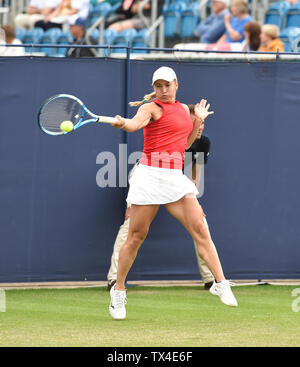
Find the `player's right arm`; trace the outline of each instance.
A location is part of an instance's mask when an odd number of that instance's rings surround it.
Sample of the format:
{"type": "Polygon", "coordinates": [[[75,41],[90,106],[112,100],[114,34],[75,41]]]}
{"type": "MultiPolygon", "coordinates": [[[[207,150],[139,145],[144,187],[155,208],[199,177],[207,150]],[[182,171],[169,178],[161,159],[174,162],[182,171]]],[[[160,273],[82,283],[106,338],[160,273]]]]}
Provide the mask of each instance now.
{"type": "Polygon", "coordinates": [[[152,120],[153,116],[153,108],[152,103],[148,103],[141,106],[134,117],[130,119],[122,117],[118,115],[114,116],[117,118],[118,122],[112,124],[112,126],[117,128],[122,129],[127,132],[134,132],[139,130],[143,128],[148,125],[148,123],[152,120]]]}

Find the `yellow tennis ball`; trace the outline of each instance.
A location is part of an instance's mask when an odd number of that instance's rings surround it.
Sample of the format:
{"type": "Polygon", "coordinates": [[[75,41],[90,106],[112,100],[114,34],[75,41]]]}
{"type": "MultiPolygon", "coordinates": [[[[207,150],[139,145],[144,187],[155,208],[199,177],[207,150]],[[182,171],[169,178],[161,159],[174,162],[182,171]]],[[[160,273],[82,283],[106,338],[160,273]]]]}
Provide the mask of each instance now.
{"type": "Polygon", "coordinates": [[[67,121],[63,121],[60,125],[60,129],[65,132],[69,132],[73,130],[74,126],[72,122],[72,121],[65,120],[67,121]]]}

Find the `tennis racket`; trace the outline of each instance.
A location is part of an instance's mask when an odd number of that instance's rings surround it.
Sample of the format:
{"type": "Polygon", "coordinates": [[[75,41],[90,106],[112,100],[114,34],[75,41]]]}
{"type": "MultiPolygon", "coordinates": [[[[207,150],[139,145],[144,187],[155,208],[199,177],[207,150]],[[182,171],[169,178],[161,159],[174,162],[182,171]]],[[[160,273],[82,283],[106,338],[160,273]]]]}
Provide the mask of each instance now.
{"type": "Polygon", "coordinates": [[[73,125],[73,130],[75,130],[82,126],[92,122],[112,123],[117,122],[116,118],[105,116],[99,116],[94,114],[90,111],[88,109],[81,100],[74,96],[67,94],[58,94],[47,99],[42,105],[38,114],[38,124],[42,131],[50,135],[63,135],[69,133],[61,129],[62,122],[71,121],[73,125]]]}

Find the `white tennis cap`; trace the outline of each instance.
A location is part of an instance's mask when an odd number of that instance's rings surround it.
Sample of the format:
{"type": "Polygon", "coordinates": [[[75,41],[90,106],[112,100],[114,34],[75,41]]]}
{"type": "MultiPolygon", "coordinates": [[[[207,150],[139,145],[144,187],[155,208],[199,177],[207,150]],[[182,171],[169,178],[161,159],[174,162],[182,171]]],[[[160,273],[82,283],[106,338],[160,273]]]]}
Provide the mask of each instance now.
{"type": "Polygon", "coordinates": [[[170,82],[174,80],[175,78],[177,81],[177,77],[173,69],[169,67],[163,66],[156,70],[153,74],[152,81],[152,85],[158,80],[164,80],[170,82]]]}

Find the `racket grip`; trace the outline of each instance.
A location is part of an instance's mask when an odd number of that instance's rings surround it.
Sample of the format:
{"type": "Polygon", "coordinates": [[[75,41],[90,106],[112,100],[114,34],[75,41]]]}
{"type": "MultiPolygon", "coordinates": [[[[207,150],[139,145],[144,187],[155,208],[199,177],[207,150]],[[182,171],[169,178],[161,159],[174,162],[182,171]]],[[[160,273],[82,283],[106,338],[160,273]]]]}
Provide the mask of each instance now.
{"type": "Polygon", "coordinates": [[[98,122],[107,123],[114,123],[118,121],[117,119],[112,117],[106,116],[99,116],[98,118],[98,122]]]}

